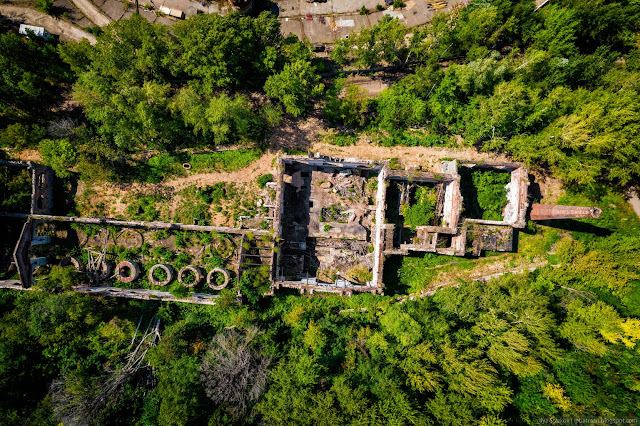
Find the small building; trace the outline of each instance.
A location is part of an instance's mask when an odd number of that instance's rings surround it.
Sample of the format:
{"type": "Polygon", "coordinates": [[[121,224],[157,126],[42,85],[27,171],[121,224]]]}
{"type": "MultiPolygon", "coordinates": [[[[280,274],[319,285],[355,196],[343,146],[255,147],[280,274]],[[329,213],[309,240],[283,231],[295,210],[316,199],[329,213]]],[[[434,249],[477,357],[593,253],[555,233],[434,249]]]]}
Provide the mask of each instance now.
{"type": "Polygon", "coordinates": [[[36,36],[41,38],[48,39],[52,36],[45,28],[31,25],[21,24],[19,28],[19,34],[23,35],[28,36],[32,34],[36,36]]]}

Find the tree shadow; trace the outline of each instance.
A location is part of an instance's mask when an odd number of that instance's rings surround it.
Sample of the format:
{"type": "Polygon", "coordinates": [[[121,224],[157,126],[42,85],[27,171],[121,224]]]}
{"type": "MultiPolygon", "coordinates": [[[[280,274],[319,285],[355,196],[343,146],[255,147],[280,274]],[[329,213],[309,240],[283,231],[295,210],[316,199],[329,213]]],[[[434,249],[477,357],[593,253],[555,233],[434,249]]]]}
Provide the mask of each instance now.
{"type": "Polygon", "coordinates": [[[75,211],[76,205],[75,201],[78,188],[78,179],[74,177],[66,179],[62,179],[58,177],[55,177],[53,183],[53,200],[52,213],[58,215],[65,215],[70,212],[75,211]]]}
{"type": "Polygon", "coordinates": [[[275,126],[269,136],[269,149],[276,151],[284,151],[291,154],[300,153],[306,153],[313,143],[315,137],[315,133],[309,120],[285,116],[279,125],[275,126]]]}
{"type": "Polygon", "coordinates": [[[536,177],[531,174],[528,175],[529,181],[529,187],[528,191],[530,204],[533,203],[539,202],[542,200],[542,196],[540,184],[536,181],[536,177]]]}
{"type": "Polygon", "coordinates": [[[400,255],[391,255],[385,259],[383,270],[383,283],[385,284],[384,291],[385,295],[389,296],[407,294],[408,292],[408,286],[401,284],[398,275],[400,268],[401,268],[404,256],[400,255]]]}

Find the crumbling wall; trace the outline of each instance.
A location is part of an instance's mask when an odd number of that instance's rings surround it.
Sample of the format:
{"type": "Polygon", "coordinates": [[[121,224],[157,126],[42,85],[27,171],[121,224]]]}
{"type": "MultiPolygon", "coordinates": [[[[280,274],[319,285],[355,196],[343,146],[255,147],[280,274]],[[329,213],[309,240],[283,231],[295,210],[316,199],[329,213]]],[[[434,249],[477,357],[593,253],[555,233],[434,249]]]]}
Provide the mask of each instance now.
{"type": "Polygon", "coordinates": [[[52,209],[53,199],[53,182],[54,174],[51,168],[41,165],[29,162],[29,169],[32,173],[32,186],[31,209],[31,214],[50,214],[52,209]]]}
{"type": "Polygon", "coordinates": [[[519,167],[511,172],[511,182],[506,186],[508,202],[503,211],[503,220],[505,224],[508,224],[516,228],[524,228],[526,225],[526,214],[528,206],[528,189],[529,183],[527,170],[523,167],[519,167]]]}
{"type": "Polygon", "coordinates": [[[376,199],[376,218],[374,238],[374,262],[372,283],[381,293],[384,285],[382,279],[383,275],[384,251],[383,245],[384,243],[384,223],[386,207],[386,182],[389,171],[388,165],[384,165],[378,175],[378,179],[376,199]]]}

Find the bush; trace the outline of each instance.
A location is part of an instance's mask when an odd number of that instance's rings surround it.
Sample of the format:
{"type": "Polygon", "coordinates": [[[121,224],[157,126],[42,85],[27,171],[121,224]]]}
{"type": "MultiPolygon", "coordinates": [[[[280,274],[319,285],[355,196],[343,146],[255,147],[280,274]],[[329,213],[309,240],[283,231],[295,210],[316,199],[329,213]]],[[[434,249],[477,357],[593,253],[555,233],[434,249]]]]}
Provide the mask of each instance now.
{"type": "Polygon", "coordinates": [[[428,226],[435,216],[435,208],[437,200],[436,193],[433,188],[425,187],[419,187],[416,191],[416,203],[412,205],[404,204],[401,208],[401,212],[404,217],[404,224],[410,228],[414,229],[418,226],[428,226]]]}
{"type": "Polygon", "coordinates": [[[350,126],[363,126],[367,118],[366,114],[369,108],[370,99],[367,96],[367,91],[363,88],[355,84],[351,84],[347,86],[344,97],[340,98],[338,93],[342,91],[342,86],[339,81],[328,96],[327,102],[323,110],[324,115],[332,122],[344,124],[350,126]]]}
{"type": "Polygon", "coordinates": [[[247,299],[249,303],[253,304],[257,303],[270,288],[270,283],[268,279],[268,272],[264,273],[260,272],[244,272],[241,276],[238,285],[240,291],[247,299]]]}
{"type": "Polygon", "coordinates": [[[479,207],[483,210],[482,219],[489,220],[502,220],[502,211],[507,203],[506,192],[505,185],[509,183],[511,179],[511,175],[509,173],[494,171],[476,170],[472,175],[473,182],[477,192],[477,199],[479,207]]]}
{"type": "Polygon", "coordinates": [[[163,200],[163,196],[136,194],[127,207],[126,212],[129,218],[133,219],[137,219],[145,221],[153,221],[158,220],[160,213],[156,207],[156,203],[163,200]]]}
{"type": "Polygon", "coordinates": [[[46,131],[44,128],[38,125],[27,125],[19,123],[8,125],[5,129],[0,130],[0,147],[18,148],[19,149],[30,147],[40,142],[40,140],[44,138],[46,131]]]}
{"type": "Polygon", "coordinates": [[[74,266],[68,266],[64,267],[57,265],[52,266],[52,267],[48,277],[38,280],[37,287],[50,292],[70,291],[73,287],[79,283],[81,279],[81,275],[76,271],[74,266]]]}
{"type": "Polygon", "coordinates": [[[262,189],[264,189],[267,183],[272,182],[273,180],[273,175],[271,174],[266,174],[259,176],[257,179],[258,186],[262,189]]]}
{"type": "Polygon", "coordinates": [[[50,14],[53,10],[54,5],[53,0],[36,0],[35,7],[37,10],[41,12],[46,14],[50,14]]]}
{"type": "Polygon", "coordinates": [[[43,160],[43,162],[48,165],[53,169],[57,176],[62,178],[71,176],[71,173],[67,170],[76,164],[77,152],[69,141],[65,139],[55,140],[45,139],[40,142],[41,153],[43,160]]]}

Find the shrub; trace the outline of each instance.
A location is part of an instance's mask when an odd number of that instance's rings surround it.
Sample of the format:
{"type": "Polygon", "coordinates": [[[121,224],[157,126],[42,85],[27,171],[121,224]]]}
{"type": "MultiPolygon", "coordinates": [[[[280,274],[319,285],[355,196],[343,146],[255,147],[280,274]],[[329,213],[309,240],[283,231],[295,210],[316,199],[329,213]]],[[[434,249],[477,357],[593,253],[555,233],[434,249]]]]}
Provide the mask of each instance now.
{"type": "Polygon", "coordinates": [[[72,174],[67,170],[76,164],[77,152],[69,141],[65,139],[56,140],[44,139],[40,143],[41,152],[44,163],[50,166],[59,177],[68,177],[72,174]]]}
{"type": "Polygon", "coordinates": [[[54,5],[53,0],[36,0],[35,7],[37,10],[41,12],[46,14],[50,14],[53,10],[54,5]]]}
{"type": "Polygon", "coordinates": [[[502,211],[507,203],[506,192],[505,186],[510,182],[512,176],[508,173],[495,171],[478,170],[473,172],[472,176],[473,182],[477,192],[477,201],[480,208],[483,212],[482,219],[489,220],[502,220],[502,211]]]}
{"type": "Polygon", "coordinates": [[[268,291],[270,287],[270,283],[268,279],[268,273],[256,272],[243,272],[238,284],[239,289],[251,304],[257,303],[262,297],[264,293],[268,291]]]}
{"type": "Polygon", "coordinates": [[[329,93],[327,102],[322,112],[331,122],[344,124],[348,126],[359,127],[363,126],[366,122],[370,101],[367,95],[366,89],[354,84],[349,84],[346,88],[344,96],[340,98],[340,93],[342,90],[342,82],[339,80],[329,93]]]}
{"type": "Polygon", "coordinates": [[[263,189],[264,189],[267,183],[273,181],[273,175],[271,174],[266,174],[259,176],[257,179],[258,186],[263,189]]]}
{"type": "Polygon", "coordinates": [[[416,203],[412,205],[405,204],[401,208],[401,212],[404,217],[404,224],[413,230],[418,226],[424,226],[429,225],[431,221],[435,216],[435,208],[437,200],[436,193],[434,189],[427,187],[419,187],[416,192],[416,203]]]}

